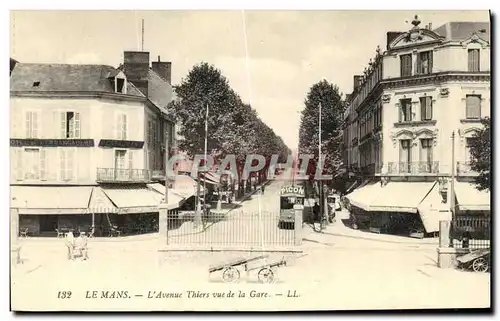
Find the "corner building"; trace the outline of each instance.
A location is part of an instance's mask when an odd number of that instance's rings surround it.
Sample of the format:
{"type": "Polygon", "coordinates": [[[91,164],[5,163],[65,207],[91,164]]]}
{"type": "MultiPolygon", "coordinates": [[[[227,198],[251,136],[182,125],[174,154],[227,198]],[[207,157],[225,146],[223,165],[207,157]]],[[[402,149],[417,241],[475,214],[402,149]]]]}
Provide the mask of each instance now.
{"type": "Polygon", "coordinates": [[[439,220],[450,220],[451,195],[455,195],[455,215],[490,215],[490,196],[488,192],[479,192],[471,182],[477,174],[470,170],[470,146],[474,144],[474,133],[481,129],[481,118],[490,116],[491,101],[490,94],[490,26],[489,22],[449,22],[435,29],[430,24],[423,27],[416,16],[412,28],[405,32],[387,32],[386,50],[382,53],[379,47],[362,75],[354,77],[354,90],[348,97],[348,107],[344,115],[344,168],[353,179],[347,197],[355,227],[365,228],[375,232],[420,236],[432,234],[439,230],[439,220]],[[450,193],[453,162],[455,170],[454,193],[450,193]],[[454,156],[451,150],[454,143],[454,156]]]}

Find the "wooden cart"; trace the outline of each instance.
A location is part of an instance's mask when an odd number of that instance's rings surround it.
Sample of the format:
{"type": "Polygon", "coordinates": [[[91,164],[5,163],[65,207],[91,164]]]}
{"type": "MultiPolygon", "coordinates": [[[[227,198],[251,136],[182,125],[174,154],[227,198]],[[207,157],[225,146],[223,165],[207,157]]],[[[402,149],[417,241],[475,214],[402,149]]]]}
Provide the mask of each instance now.
{"type": "Polygon", "coordinates": [[[240,258],[227,262],[209,267],[209,274],[220,271],[222,272],[222,280],[227,283],[233,283],[239,281],[241,276],[240,268],[246,273],[247,279],[251,271],[257,271],[257,278],[262,283],[271,283],[275,280],[276,268],[282,266],[286,266],[286,260],[283,258],[269,262],[260,262],[250,267],[250,263],[268,258],[268,254],[249,258],[240,258]]]}
{"type": "Polygon", "coordinates": [[[459,267],[471,268],[474,272],[483,272],[481,273],[487,272],[490,268],[490,248],[486,249],[480,249],[474,250],[464,255],[457,257],[457,260],[459,264],[459,267]]]}

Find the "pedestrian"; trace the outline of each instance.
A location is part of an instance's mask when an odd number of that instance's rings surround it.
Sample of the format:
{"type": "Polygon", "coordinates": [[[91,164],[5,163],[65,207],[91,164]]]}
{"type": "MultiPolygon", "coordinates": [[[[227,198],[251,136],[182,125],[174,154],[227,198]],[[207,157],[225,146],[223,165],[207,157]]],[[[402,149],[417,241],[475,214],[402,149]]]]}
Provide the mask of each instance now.
{"type": "Polygon", "coordinates": [[[314,222],[320,222],[320,207],[316,201],[315,202],[313,208],[314,222]]]}
{"type": "Polygon", "coordinates": [[[265,185],[263,185],[261,186],[262,194],[264,194],[265,189],[265,185]]]}
{"type": "Polygon", "coordinates": [[[68,251],[68,259],[71,260],[73,259],[73,254],[75,245],[73,232],[71,231],[70,231],[66,234],[65,241],[68,251]]]}

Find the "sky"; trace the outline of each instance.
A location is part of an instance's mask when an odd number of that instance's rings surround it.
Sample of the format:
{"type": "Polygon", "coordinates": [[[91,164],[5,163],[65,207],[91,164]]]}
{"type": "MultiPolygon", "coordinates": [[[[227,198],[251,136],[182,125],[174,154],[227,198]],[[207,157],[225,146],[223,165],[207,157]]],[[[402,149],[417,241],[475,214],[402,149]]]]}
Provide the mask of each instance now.
{"type": "Polygon", "coordinates": [[[353,75],[360,74],[374,56],[377,45],[385,49],[386,31],[405,31],[412,27],[409,23],[417,13],[423,26],[431,22],[434,29],[449,21],[489,21],[488,11],[416,11],[56,11],[11,11],[11,22],[10,56],[21,62],[30,63],[66,63],[119,65],[123,60],[123,50],[141,50],[141,20],[144,19],[144,51],[149,51],[151,60],[156,61],[161,55],[161,61],[172,61],[172,83],[177,85],[195,64],[207,62],[216,66],[229,81],[231,87],[248,103],[256,109],[261,119],[279,135],[292,150],[297,148],[300,112],[304,107],[304,100],[309,89],[316,82],[326,79],[339,87],[342,93],[347,94],[352,91],[353,75]]]}

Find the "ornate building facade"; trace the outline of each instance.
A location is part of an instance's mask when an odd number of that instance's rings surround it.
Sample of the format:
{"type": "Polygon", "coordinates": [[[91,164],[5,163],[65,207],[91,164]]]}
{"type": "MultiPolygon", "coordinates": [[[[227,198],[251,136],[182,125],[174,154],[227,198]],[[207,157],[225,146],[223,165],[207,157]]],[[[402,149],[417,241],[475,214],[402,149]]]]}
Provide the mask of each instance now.
{"type": "Polygon", "coordinates": [[[386,49],[382,54],[379,47],[362,76],[354,76],[354,91],[349,97],[349,105],[344,116],[344,162],[351,175],[358,177],[359,188],[347,196],[353,208],[361,209],[360,220],[376,229],[399,230],[407,228],[432,233],[437,231],[439,220],[450,214],[450,204],[458,204],[454,211],[489,211],[489,194],[479,192],[468,182],[477,174],[469,171],[470,147],[473,143],[474,135],[481,127],[481,118],[490,116],[490,24],[481,22],[450,22],[433,30],[430,24],[421,28],[419,18],[415,17],[412,28],[405,32],[388,32],[386,49]],[[449,193],[452,170],[456,180],[454,193],[449,193]],[[400,213],[420,213],[411,217],[400,213]],[[449,195],[457,195],[453,203],[449,195]],[[399,224],[392,219],[399,216],[399,224]]]}

